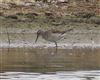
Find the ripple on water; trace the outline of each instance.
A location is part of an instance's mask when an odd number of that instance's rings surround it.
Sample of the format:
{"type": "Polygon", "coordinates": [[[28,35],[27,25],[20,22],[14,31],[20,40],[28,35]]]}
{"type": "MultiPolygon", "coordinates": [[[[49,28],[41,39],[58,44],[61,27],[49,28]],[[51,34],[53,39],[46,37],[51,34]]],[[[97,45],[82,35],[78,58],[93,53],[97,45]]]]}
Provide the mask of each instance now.
{"type": "Polygon", "coordinates": [[[40,73],[26,72],[8,72],[0,73],[0,80],[100,80],[100,70],[96,70],[98,71],[59,71],[52,74],[53,73],[48,74],[50,73],[44,73],[46,74],[40,73]]]}

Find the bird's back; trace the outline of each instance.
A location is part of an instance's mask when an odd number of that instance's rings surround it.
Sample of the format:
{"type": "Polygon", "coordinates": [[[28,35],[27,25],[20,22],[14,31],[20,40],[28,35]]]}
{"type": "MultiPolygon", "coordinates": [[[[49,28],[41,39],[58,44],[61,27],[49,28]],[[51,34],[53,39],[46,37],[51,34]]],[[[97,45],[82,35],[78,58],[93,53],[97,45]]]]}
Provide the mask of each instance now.
{"type": "Polygon", "coordinates": [[[46,40],[53,42],[58,41],[60,38],[61,40],[61,33],[50,31],[52,30],[47,30],[49,31],[45,31],[42,35],[42,37],[46,40]]]}

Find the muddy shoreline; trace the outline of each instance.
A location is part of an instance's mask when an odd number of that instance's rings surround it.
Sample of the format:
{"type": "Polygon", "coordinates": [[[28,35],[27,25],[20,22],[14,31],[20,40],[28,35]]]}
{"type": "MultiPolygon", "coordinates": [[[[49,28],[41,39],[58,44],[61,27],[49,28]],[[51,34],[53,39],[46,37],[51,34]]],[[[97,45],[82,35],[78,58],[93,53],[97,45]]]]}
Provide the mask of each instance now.
{"type": "MultiPolygon", "coordinates": [[[[14,32],[16,33],[13,33],[14,29],[13,30],[9,29],[10,30],[12,31],[8,33],[5,32],[1,33],[0,42],[1,43],[0,48],[8,48],[6,47],[10,48],[14,48],[12,47],[16,48],[19,47],[17,48],[28,47],[26,48],[30,47],[34,47],[33,48],[37,47],[44,48],[54,47],[55,45],[56,44],[47,41],[41,38],[43,37],[40,37],[37,43],[35,43],[36,35],[36,31],[32,32],[34,33],[29,33],[31,31],[27,30],[30,31],[28,32],[21,33],[23,32],[18,33],[14,32]]],[[[74,31],[66,33],[62,39],[58,41],[58,48],[67,48],[78,47],[82,48],[82,47],[84,48],[85,47],[89,48],[87,47],[93,48],[100,47],[100,33],[98,32],[92,32],[94,31],[90,32],[92,31],[88,32],[81,32],[83,31],[79,32],[80,31],[76,32],[74,29],[74,31]]],[[[18,32],[20,30],[19,28],[18,32]]]]}

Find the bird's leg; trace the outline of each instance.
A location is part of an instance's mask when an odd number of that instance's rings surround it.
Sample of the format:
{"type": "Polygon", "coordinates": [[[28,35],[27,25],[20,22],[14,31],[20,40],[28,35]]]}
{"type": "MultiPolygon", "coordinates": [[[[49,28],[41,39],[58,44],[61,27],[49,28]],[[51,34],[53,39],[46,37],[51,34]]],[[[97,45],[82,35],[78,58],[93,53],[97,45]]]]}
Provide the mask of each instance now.
{"type": "Polygon", "coordinates": [[[56,46],[56,54],[57,52],[57,47],[58,49],[57,42],[56,41],[54,42],[56,46]]]}

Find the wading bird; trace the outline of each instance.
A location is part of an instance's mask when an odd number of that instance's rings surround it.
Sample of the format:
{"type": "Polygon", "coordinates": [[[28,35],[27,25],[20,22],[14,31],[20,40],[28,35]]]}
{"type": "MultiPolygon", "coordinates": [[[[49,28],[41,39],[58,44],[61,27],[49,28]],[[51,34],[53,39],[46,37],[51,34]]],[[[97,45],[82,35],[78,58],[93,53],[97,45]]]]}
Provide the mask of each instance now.
{"type": "Polygon", "coordinates": [[[42,36],[42,38],[48,41],[55,43],[56,47],[56,52],[57,54],[57,49],[58,45],[57,47],[57,41],[64,37],[63,34],[67,32],[72,30],[73,29],[69,29],[64,31],[55,30],[51,29],[51,30],[44,31],[42,30],[38,30],[37,32],[37,36],[35,42],[36,43],[38,39],[39,36],[42,36]]]}

